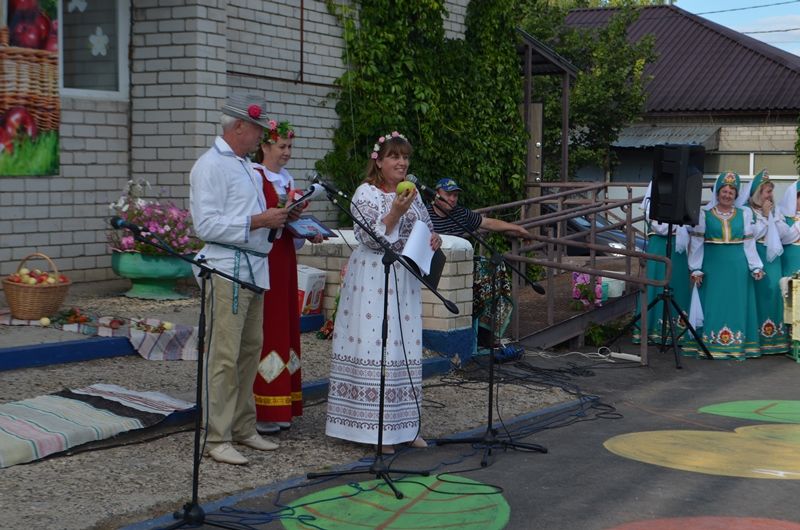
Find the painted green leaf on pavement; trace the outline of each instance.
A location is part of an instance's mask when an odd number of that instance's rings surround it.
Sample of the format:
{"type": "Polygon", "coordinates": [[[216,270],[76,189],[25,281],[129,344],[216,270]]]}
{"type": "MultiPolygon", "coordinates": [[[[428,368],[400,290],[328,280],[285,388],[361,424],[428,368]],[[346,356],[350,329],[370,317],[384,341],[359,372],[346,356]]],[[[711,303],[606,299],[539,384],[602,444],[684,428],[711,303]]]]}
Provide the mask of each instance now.
{"type": "Polygon", "coordinates": [[[282,519],[283,526],[288,530],[302,530],[312,528],[323,528],[327,530],[355,530],[364,529],[403,530],[419,529],[500,530],[509,522],[510,506],[495,487],[454,475],[442,475],[429,477],[410,477],[395,480],[395,484],[405,498],[398,499],[382,479],[338,486],[310,494],[292,503],[293,515],[282,519]]]}
{"type": "Polygon", "coordinates": [[[738,401],[716,404],[700,408],[699,412],[744,419],[770,422],[787,423],[800,423],[800,401],[792,400],[752,400],[750,401],[738,401]]]}

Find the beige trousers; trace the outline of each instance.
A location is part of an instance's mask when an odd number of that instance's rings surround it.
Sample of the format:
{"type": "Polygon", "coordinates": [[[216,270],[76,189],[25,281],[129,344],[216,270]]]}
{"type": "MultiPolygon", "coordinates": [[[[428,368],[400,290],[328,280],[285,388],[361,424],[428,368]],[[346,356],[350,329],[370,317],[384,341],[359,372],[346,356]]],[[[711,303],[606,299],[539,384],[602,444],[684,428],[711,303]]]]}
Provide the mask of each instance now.
{"type": "Polygon", "coordinates": [[[255,434],[256,412],[253,391],[253,385],[257,372],[262,345],[263,296],[241,288],[238,293],[238,314],[232,313],[233,283],[218,277],[213,281],[207,301],[207,331],[208,345],[203,377],[204,402],[203,421],[207,431],[206,448],[210,450],[222,443],[245,439],[255,434]]]}

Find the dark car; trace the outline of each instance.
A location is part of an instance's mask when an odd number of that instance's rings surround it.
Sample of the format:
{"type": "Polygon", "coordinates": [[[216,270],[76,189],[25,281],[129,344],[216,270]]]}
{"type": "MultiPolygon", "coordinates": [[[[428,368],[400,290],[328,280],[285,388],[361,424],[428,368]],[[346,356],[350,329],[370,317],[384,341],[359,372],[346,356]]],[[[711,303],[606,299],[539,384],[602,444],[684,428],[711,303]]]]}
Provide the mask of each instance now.
{"type": "MultiPolygon", "coordinates": [[[[616,253],[612,249],[627,249],[627,239],[625,231],[618,228],[600,231],[607,227],[617,223],[617,221],[611,221],[601,214],[596,214],[594,218],[596,228],[595,239],[595,244],[608,247],[608,251],[603,252],[597,251],[596,255],[622,256],[616,253]]],[[[585,232],[584,234],[571,240],[577,242],[590,243],[591,219],[589,215],[577,215],[566,220],[567,235],[585,232]]],[[[567,255],[574,256],[589,255],[589,249],[572,246],[567,246],[567,255]]],[[[638,234],[634,234],[634,243],[635,247],[630,250],[645,252],[646,240],[638,234]]],[[[541,204],[542,216],[558,211],[552,204],[541,204]]]]}

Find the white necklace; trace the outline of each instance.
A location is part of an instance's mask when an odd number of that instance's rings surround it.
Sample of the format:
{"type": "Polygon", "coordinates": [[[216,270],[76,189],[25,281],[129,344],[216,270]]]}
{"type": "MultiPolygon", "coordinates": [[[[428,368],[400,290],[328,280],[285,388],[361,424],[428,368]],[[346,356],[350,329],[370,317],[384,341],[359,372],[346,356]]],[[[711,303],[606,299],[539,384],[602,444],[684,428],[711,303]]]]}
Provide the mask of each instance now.
{"type": "Polygon", "coordinates": [[[715,208],[717,212],[720,217],[729,217],[733,214],[734,210],[734,209],[729,210],[731,211],[725,212],[719,209],[719,207],[715,207],[715,208]]]}

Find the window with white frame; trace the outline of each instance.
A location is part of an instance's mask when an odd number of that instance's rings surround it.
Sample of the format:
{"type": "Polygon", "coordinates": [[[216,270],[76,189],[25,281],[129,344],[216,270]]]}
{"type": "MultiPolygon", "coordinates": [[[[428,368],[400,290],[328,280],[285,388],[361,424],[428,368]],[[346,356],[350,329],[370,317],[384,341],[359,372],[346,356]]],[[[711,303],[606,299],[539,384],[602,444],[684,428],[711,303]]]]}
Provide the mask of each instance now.
{"type": "Polygon", "coordinates": [[[77,97],[117,99],[128,99],[128,55],[129,33],[129,2],[125,0],[61,0],[60,34],[61,90],[62,95],[77,97]]]}

